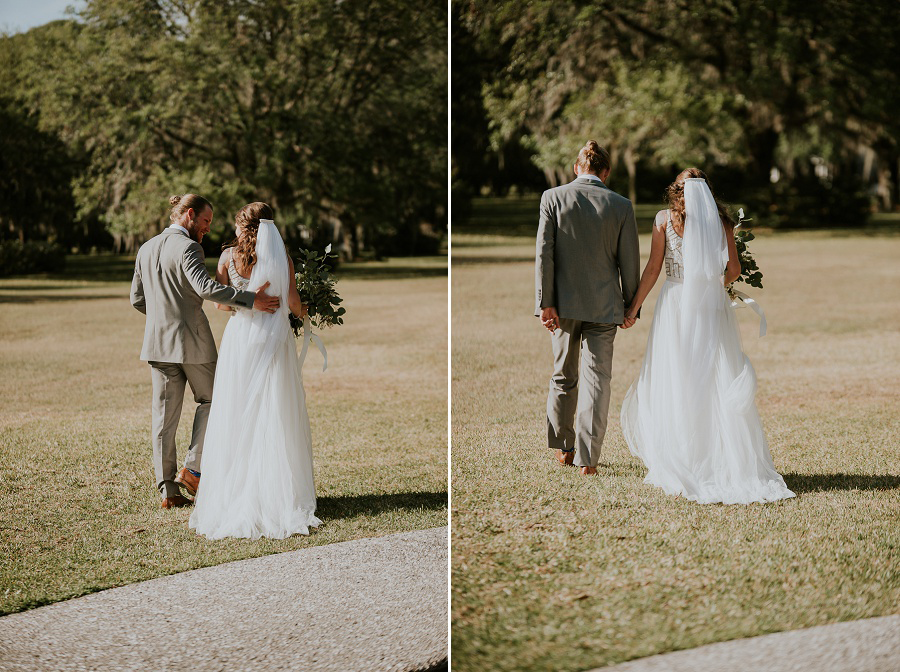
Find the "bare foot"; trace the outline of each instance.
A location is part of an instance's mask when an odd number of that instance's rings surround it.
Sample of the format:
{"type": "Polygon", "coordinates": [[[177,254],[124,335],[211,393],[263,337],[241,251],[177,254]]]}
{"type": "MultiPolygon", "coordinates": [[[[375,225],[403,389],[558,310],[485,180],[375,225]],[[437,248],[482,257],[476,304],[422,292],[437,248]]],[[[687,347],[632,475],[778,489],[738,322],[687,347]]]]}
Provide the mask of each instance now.
{"type": "Polygon", "coordinates": [[[597,474],[597,470],[595,467],[585,466],[581,468],[581,474],[584,475],[593,475],[597,474]]]}

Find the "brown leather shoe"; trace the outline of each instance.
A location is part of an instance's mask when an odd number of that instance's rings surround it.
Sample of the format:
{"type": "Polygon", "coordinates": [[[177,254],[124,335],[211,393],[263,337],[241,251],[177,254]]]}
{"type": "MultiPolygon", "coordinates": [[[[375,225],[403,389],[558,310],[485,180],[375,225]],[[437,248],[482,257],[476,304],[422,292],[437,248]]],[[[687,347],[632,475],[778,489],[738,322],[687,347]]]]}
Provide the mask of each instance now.
{"type": "Polygon", "coordinates": [[[200,477],[193,474],[186,468],[182,468],[178,473],[174,480],[174,482],[178,484],[186,490],[193,498],[196,494],[199,484],[200,477]]]}
{"type": "Polygon", "coordinates": [[[584,466],[582,467],[581,468],[581,474],[584,475],[594,475],[598,473],[596,467],[584,466]]]}
{"type": "Polygon", "coordinates": [[[189,506],[194,502],[180,495],[175,496],[166,498],[162,500],[161,507],[164,509],[178,508],[182,507],[189,506]]]}
{"type": "Polygon", "coordinates": [[[564,466],[568,466],[574,464],[574,451],[564,451],[560,449],[556,449],[556,457],[560,464],[564,466]]]}

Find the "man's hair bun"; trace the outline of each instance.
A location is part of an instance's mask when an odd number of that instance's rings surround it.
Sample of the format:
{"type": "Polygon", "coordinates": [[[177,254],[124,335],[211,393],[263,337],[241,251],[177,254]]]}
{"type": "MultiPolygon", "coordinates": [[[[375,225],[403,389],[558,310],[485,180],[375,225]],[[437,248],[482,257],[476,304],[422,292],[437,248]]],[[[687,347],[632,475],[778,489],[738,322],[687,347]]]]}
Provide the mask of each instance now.
{"type": "Polygon", "coordinates": [[[195,217],[201,214],[206,206],[212,209],[212,205],[205,199],[197,194],[187,193],[182,195],[174,195],[169,198],[169,202],[172,207],[170,214],[170,221],[175,224],[182,216],[186,212],[193,209],[195,217]]]}
{"type": "Polygon", "coordinates": [[[584,170],[591,171],[598,176],[603,172],[610,169],[610,156],[607,150],[602,147],[595,141],[589,140],[580,151],[575,163],[584,170]]]}

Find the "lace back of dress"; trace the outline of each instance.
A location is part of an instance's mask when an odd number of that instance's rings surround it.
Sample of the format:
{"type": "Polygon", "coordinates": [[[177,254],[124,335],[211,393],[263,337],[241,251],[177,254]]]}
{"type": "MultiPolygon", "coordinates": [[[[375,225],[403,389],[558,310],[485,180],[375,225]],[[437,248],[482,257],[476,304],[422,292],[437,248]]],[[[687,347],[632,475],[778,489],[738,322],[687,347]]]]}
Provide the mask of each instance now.
{"type": "Polygon", "coordinates": [[[233,252],[228,267],[229,278],[233,287],[241,290],[245,290],[249,284],[249,279],[242,276],[238,273],[234,259],[233,252]]]}
{"type": "Polygon", "coordinates": [[[667,278],[683,279],[684,275],[683,265],[682,242],[682,237],[678,235],[674,228],[671,216],[671,211],[667,210],[665,227],[666,245],[664,259],[667,278]]]}

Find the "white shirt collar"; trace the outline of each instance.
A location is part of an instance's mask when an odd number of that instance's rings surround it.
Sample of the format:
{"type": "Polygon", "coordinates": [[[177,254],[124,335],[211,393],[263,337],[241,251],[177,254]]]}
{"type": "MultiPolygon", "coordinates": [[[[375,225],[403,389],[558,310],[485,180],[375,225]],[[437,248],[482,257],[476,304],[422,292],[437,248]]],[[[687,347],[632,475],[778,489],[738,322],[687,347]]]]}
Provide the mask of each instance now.
{"type": "Polygon", "coordinates": [[[183,232],[190,238],[190,234],[188,230],[184,227],[178,224],[171,224],[169,228],[179,230],[183,232]]]}

